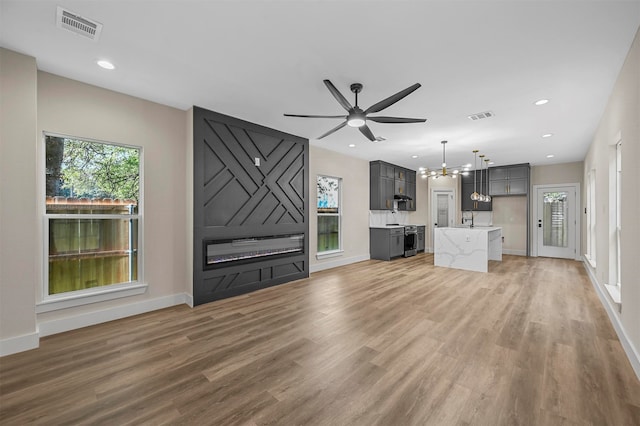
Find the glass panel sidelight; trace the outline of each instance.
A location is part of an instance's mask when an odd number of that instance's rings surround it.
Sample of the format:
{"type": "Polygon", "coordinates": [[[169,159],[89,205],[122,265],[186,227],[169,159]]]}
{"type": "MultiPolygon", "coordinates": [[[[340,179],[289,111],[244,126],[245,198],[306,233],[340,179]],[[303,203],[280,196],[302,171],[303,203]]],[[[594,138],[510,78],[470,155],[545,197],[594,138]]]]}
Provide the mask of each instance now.
{"type": "Polygon", "coordinates": [[[437,194],[437,222],[439,227],[447,227],[449,223],[448,198],[448,194],[437,194]]]}
{"type": "Polygon", "coordinates": [[[543,197],[543,245],[555,247],[568,247],[569,242],[568,221],[568,206],[567,204],[568,192],[544,192],[543,197]]]}

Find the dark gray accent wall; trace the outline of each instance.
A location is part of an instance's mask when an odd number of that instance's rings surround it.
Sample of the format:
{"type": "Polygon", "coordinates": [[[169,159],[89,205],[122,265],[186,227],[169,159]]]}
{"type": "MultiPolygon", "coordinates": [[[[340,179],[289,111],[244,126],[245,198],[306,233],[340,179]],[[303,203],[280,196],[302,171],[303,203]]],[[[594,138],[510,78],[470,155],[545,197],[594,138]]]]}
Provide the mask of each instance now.
{"type": "Polygon", "coordinates": [[[308,224],[309,152],[309,140],[194,106],[194,265],[194,304],[196,305],[309,276],[308,224]],[[203,245],[206,240],[235,239],[301,233],[305,235],[304,253],[209,270],[205,270],[203,245]],[[261,165],[256,166],[256,157],[261,165]]]}

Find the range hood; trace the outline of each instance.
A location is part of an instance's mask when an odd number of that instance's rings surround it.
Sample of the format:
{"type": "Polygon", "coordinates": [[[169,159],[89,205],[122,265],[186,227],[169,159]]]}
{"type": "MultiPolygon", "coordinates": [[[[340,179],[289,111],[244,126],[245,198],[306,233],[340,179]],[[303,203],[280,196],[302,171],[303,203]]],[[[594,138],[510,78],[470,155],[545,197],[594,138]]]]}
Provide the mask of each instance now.
{"type": "Polygon", "coordinates": [[[406,195],[400,194],[396,194],[395,196],[394,194],[394,199],[397,200],[405,201],[412,200],[412,198],[406,195]]]}

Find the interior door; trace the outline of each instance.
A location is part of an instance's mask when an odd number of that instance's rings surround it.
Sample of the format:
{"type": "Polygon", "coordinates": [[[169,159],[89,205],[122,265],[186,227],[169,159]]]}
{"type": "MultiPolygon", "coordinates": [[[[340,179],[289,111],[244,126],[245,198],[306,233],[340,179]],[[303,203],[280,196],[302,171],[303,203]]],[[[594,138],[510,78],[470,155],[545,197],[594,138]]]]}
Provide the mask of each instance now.
{"type": "Polygon", "coordinates": [[[431,244],[430,251],[433,251],[434,244],[433,244],[436,227],[453,227],[455,218],[455,209],[454,194],[453,190],[434,190],[432,194],[432,221],[431,244]]]}
{"type": "Polygon", "coordinates": [[[574,259],[576,255],[575,239],[576,225],[576,190],[574,186],[548,187],[537,188],[537,216],[536,220],[537,244],[537,256],[574,259]]]}

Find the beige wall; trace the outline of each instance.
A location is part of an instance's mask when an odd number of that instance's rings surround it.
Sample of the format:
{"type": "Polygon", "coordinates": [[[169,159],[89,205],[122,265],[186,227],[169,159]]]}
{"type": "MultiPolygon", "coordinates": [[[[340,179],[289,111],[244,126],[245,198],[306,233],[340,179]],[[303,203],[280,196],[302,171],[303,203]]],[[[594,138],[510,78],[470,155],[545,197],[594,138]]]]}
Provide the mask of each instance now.
{"type": "Polygon", "coordinates": [[[41,279],[40,267],[41,253],[39,242],[41,222],[36,213],[36,201],[35,197],[36,179],[35,161],[36,157],[37,113],[36,109],[37,71],[35,59],[0,48],[0,217],[0,346],[0,354],[10,352],[4,346],[12,346],[21,351],[38,345],[34,306],[36,285],[41,279]]]}
{"type": "Polygon", "coordinates": [[[186,112],[42,72],[37,71],[35,59],[0,48],[2,96],[0,115],[2,123],[2,141],[0,153],[0,341],[2,355],[38,346],[38,336],[46,329],[68,329],[187,301],[190,290],[187,281],[186,212],[188,116],[186,112]],[[147,291],[139,295],[36,314],[36,305],[43,297],[43,252],[44,174],[43,131],[139,146],[143,148],[144,280],[148,285],[147,291]]]}
{"type": "Polygon", "coordinates": [[[527,200],[526,196],[499,196],[497,197],[492,197],[492,222],[494,226],[502,228],[503,246],[503,253],[526,256],[526,239],[527,235],[526,222],[526,218],[527,200]]]}
{"type": "Polygon", "coordinates": [[[310,145],[309,196],[309,244],[310,268],[311,272],[357,261],[369,259],[369,162],[310,145]],[[323,175],[342,178],[342,241],[344,252],[339,256],[319,260],[315,257],[317,253],[317,218],[315,208],[317,201],[316,180],[318,175],[323,175]]]}
{"type": "Polygon", "coordinates": [[[568,163],[539,166],[533,166],[531,169],[531,184],[534,185],[561,184],[572,183],[578,183],[582,186],[583,171],[584,163],[582,162],[574,162],[568,163]]]}
{"type": "MultiPolygon", "coordinates": [[[[148,291],[143,295],[39,314],[38,323],[87,313],[185,292],[186,252],[185,224],[186,220],[186,141],[187,133],[185,112],[175,109],[43,72],[38,72],[38,135],[44,131],[111,142],[141,146],[143,151],[144,198],[143,202],[144,226],[144,281],[149,284],[148,291]]],[[[41,287],[38,285],[37,298],[41,297],[41,287]]]]}
{"type": "MultiPolygon", "coordinates": [[[[622,213],[621,262],[621,313],[611,302],[607,295],[607,305],[619,323],[628,339],[627,353],[635,350],[635,359],[631,361],[640,377],[640,281],[638,277],[638,259],[640,259],[640,222],[638,218],[640,207],[640,77],[640,31],[636,36],[617,81],[584,162],[583,182],[587,182],[587,175],[590,170],[596,169],[596,203],[597,207],[596,224],[596,268],[589,267],[597,282],[598,288],[603,289],[603,284],[609,284],[609,261],[610,257],[609,232],[609,218],[612,213],[609,189],[609,159],[617,141],[621,138],[623,146],[622,169],[622,213]]],[[[586,185],[583,185],[583,207],[586,200],[586,185]]],[[[586,228],[586,219],[582,226],[586,228]]]]}

